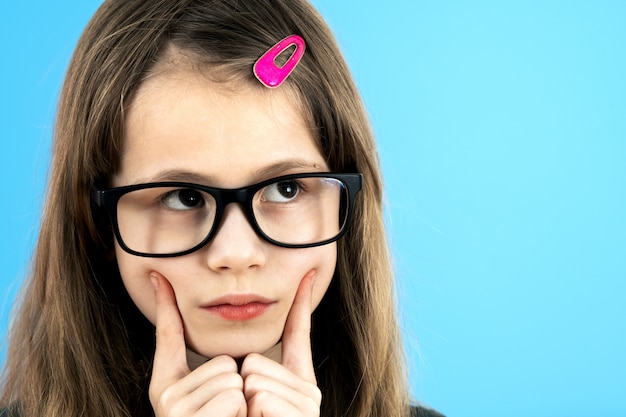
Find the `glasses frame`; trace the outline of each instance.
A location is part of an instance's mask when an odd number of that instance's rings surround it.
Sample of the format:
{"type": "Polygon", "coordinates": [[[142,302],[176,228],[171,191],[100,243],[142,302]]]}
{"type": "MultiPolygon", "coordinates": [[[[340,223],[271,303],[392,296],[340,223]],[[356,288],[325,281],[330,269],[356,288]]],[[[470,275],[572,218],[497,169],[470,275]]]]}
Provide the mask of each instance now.
{"type": "Polygon", "coordinates": [[[216,234],[222,221],[224,212],[227,206],[232,203],[239,203],[248,221],[257,235],[266,241],[277,246],[287,248],[307,248],[325,245],[338,240],[347,232],[353,212],[356,196],[362,188],[363,178],[362,173],[344,173],[316,172],[285,175],[272,178],[244,187],[233,189],[216,188],[188,182],[157,182],[137,184],[107,189],[99,189],[92,186],[91,197],[95,204],[107,212],[113,226],[114,233],[121,248],[128,253],[139,257],[164,258],[182,256],[196,251],[208,244],[216,234]],[[189,249],[177,252],[161,254],[138,252],[128,247],[122,239],[118,224],[117,205],[121,197],[132,191],[159,187],[190,188],[205,192],[213,196],[216,202],[216,211],[213,224],[207,236],[198,244],[189,249]],[[256,220],[252,204],[254,195],[262,188],[273,183],[299,178],[324,178],[330,178],[340,181],[346,188],[348,195],[347,207],[340,207],[346,210],[345,220],[338,234],[332,238],[319,242],[303,244],[286,244],[272,239],[263,232],[256,220]]]}

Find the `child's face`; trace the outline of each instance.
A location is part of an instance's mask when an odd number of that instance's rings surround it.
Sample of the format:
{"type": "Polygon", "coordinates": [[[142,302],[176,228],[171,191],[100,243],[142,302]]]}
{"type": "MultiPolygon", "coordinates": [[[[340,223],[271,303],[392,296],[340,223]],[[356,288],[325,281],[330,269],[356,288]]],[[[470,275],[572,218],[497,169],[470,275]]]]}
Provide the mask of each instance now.
{"type": "MultiPolygon", "coordinates": [[[[146,80],[137,92],[126,114],[124,148],[121,153],[121,168],[113,180],[114,186],[161,181],[185,181],[223,188],[237,188],[284,174],[328,171],[328,167],[302,117],[281,89],[268,91],[245,85],[235,93],[209,81],[193,70],[171,70],[159,73],[146,80]]],[[[154,292],[149,276],[154,270],[165,277],[173,288],[184,325],[187,344],[193,350],[207,357],[223,354],[240,357],[252,352],[264,353],[279,341],[299,283],[308,272],[315,271],[312,306],[317,306],[329,286],[336,264],[336,243],[305,249],[280,248],[263,240],[253,231],[239,204],[229,204],[219,230],[213,240],[195,253],[171,258],[147,258],[130,255],[116,246],[117,259],[125,287],[140,310],[154,323],[156,317],[154,292]],[[220,312],[215,308],[206,308],[224,298],[240,296],[263,302],[248,310],[234,308],[220,312]]]]}

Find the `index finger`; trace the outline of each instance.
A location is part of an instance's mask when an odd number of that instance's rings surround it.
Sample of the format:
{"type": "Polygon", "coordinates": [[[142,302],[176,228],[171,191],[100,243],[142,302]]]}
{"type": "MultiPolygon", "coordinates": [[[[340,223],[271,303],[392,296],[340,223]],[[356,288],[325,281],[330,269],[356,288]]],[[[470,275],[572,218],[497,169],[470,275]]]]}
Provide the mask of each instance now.
{"type": "Polygon", "coordinates": [[[315,279],[314,280],[315,271],[310,271],[301,281],[297,290],[291,309],[287,318],[282,340],[282,362],[283,366],[299,377],[312,383],[316,384],[316,379],[313,367],[310,336],[311,326],[312,302],[312,292],[315,279]]]}
{"type": "Polygon", "coordinates": [[[150,278],[155,288],[156,306],[156,346],[151,384],[164,387],[190,373],[186,356],[186,348],[183,323],[180,314],[173,289],[167,279],[156,272],[152,272],[150,278]]]}

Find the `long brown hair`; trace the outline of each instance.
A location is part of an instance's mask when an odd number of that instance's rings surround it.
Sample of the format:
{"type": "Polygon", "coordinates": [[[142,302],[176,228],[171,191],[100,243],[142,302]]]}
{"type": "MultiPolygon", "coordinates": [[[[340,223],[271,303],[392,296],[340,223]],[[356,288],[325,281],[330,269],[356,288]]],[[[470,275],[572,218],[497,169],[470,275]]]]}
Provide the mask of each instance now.
{"type": "Polygon", "coordinates": [[[112,251],[112,232],[90,203],[90,187],[105,182],[118,170],[125,110],[134,92],[169,45],[196,56],[199,67],[220,68],[234,76],[256,82],[251,69],[255,60],[281,38],[296,33],[308,42],[304,57],[287,82],[298,97],[332,171],[358,171],[364,174],[364,189],[359,195],[351,228],[338,245],[338,267],[330,287],[312,319],[312,343],[316,373],[323,396],[321,416],[395,417],[408,416],[408,398],[401,343],[395,315],[392,277],[382,217],[382,183],[375,144],[362,103],[340,51],[322,18],[305,0],[106,0],[91,20],[78,43],[63,86],[57,117],[48,193],[31,274],[24,289],[11,331],[9,350],[4,374],[1,402],[24,416],[130,416],[153,415],[146,395],[154,346],[154,328],[137,310],[124,289],[112,251]]]}

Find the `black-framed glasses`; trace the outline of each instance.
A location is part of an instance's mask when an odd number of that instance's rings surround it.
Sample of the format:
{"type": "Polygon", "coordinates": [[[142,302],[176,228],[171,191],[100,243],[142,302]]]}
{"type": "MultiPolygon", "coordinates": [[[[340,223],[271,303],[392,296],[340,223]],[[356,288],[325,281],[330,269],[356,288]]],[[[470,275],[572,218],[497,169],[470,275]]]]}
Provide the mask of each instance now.
{"type": "Polygon", "coordinates": [[[207,244],[217,232],[227,204],[239,203],[252,227],[261,238],[275,245],[288,248],[305,248],[323,245],[337,240],[346,232],[352,214],[355,198],[362,187],[362,173],[304,173],[276,177],[249,186],[236,189],[223,189],[183,182],[160,182],[140,184],[102,190],[94,188],[91,195],[97,205],[104,208],[109,214],[117,240],[123,250],[134,255],[148,257],[171,257],[184,255],[195,251],[207,244]]]}

